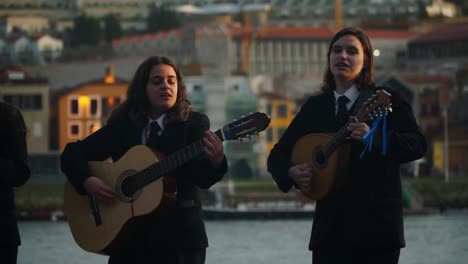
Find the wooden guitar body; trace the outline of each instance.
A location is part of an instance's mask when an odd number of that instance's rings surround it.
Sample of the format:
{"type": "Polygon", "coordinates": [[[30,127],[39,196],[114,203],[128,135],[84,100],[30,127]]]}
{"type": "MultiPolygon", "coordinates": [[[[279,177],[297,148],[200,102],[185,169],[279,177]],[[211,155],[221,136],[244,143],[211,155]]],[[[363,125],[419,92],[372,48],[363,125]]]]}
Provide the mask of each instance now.
{"type": "Polygon", "coordinates": [[[88,165],[93,175],[101,179],[109,186],[114,187],[120,199],[115,199],[112,204],[99,204],[99,208],[102,219],[102,223],[97,225],[91,210],[88,196],[77,193],[71,184],[66,182],[64,192],[64,210],[73,236],[78,245],[85,250],[91,252],[108,254],[111,248],[118,247],[120,245],[111,244],[119,234],[128,220],[136,216],[141,216],[149,213],[155,210],[161,202],[163,191],[163,178],[154,181],[138,191],[133,196],[133,201],[129,200],[122,193],[119,187],[123,177],[128,176],[149,166],[157,162],[158,159],[151,149],[143,145],[139,145],[132,148],[118,161],[114,163],[104,162],[89,162],[88,165]]]}
{"type": "Polygon", "coordinates": [[[344,179],[344,175],[348,167],[349,160],[350,144],[342,144],[338,146],[336,150],[327,157],[321,158],[320,152],[326,144],[332,140],[333,136],[326,134],[307,134],[298,140],[295,145],[292,152],[291,161],[296,164],[300,164],[307,163],[310,167],[312,171],[312,182],[310,190],[301,190],[302,193],[311,200],[319,200],[329,193],[329,192],[339,188],[343,183],[344,179]]]}

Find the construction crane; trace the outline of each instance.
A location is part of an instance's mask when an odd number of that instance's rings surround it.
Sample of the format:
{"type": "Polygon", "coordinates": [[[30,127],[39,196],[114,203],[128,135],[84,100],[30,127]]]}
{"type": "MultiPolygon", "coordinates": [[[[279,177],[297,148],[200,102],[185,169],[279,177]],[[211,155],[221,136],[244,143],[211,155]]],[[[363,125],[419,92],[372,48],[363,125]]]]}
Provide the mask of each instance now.
{"type": "Polygon", "coordinates": [[[343,28],[343,1],[341,0],[335,0],[335,19],[334,21],[335,23],[334,27],[335,33],[343,28]]]}

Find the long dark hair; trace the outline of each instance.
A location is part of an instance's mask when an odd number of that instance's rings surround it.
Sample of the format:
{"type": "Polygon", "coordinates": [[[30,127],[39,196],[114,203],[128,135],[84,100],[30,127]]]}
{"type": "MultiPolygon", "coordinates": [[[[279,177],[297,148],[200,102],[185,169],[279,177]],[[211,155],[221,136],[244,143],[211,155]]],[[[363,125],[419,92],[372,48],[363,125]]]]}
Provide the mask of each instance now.
{"type": "Polygon", "coordinates": [[[167,115],[164,121],[166,124],[186,120],[191,110],[191,105],[187,98],[187,90],[183,81],[183,77],[180,71],[174,62],[166,56],[152,56],[144,61],[137,69],[127,90],[127,99],[122,105],[114,110],[109,120],[110,123],[115,119],[127,117],[139,127],[143,127],[148,122],[148,115],[151,106],[146,93],[146,87],[148,82],[151,69],[155,66],[161,64],[165,64],[171,66],[174,70],[176,74],[178,85],[178,89],[177,98],[174,106],[167,111],[167,115]]]}
{"type": "Polygon", "coordinates": [[[330,91],[335,89],[336,85],[334,77],[331,71],[330,62],[330,56],[333,45],[337,40],[343,36],[348,35],[352,35],[356,37],[360,42],[363,48],[364,56],[364,65],[360,75],[356,78],[355,83],[358,89],[365,87],[370,86],[375,84],[374,79],[374,67],[373,50],[370,42],[368,37],[361,29],[355,28],[345,28],[335,34],[329,45],[327,56],[327,67],[325,72],[323,81],[321,89],[324,92],[330,91]]]}

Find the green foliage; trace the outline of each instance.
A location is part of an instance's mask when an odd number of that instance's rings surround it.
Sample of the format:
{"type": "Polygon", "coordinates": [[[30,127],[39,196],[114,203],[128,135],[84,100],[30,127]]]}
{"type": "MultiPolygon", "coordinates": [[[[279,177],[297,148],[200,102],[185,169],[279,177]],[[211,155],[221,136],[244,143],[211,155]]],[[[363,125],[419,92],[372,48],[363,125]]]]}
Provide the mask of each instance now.
{"type": "Polygon", "coordinates": [[[15,195],[17,210],[20,211],[49,210],[61,210],[63,206],[63,184],[25,184],[27,185],[15,189],[15,195]]]}
{"type": "Polygon", "coordinates": [[[421,19],[427,19],[428,17],[427,11],[426,10],[426,6],[424,2],[422,1],[418,1],[417,6],[418,4],[418,14],[417,14],[420,20],[421,19]]]}
{"type": "Polygon", "coordinates": [[[72,35],[71,33],[72,39],[71,44],[73,47],[77,47],[83,45],[96,46],[100,42],[102,35],[102,30],[98,20],[94,18],[84,15],[80,15],[74,19],[74,26],[72,30],[72,35]]]}
{"type": "Polygon", "coordinates": [[[463,208],[468,207],[468,177],[464,176],[459,177],[453,177],[447,184],[442,177],[432,178],[405,179],[405,183],[408,184],[421,195],[424,202],[424,207],[440,207],[463,208]]]}
{"type": "Polygon", "coordinates": [[[180,28],[181,24],[180,20],[177,15],[176,12],[169,8],[164,6],[156,7],[151,9],[147,19],[147,32],[156,32],[165,31],[173,29],[180,28]]]}
{"type": "Polygon", "coordinates": [[[104,40],[108,43],[112,41],[112,39],[119,38],[122,36],[122,30],[120,22],[117,16],[113,14],[109,14],[104,17],[104,40]]]}
{"type": "Polygon", "coordinates": [[[241,159],[234,163],[234,164],[231,168],[231,174],[235,176],[237,180],[238,179],[248,179],[252,178],[253,174],[252,169],[248,163],[249,162],[245,159],[241,159]]]}

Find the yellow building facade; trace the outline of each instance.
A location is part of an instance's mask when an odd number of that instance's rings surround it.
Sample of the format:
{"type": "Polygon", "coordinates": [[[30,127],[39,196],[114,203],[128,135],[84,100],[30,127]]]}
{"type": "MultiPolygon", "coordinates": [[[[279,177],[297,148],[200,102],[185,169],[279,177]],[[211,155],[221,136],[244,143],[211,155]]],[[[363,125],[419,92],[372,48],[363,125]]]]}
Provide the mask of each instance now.
{"type": "Polygon", "coordinates": [[[262,94],[259,98],[258,107],[258,111],[266,113],[270,116],[271,120],[269,125],[265,132],[260,133],[256,151],[258,154],[258,159],[257,163],[260,171],[266,171],[267,158],[272,148],[278,141],[295,116],[295,109],[296,105],[294,99],[287,98],[274,94],[262,94]]]}

